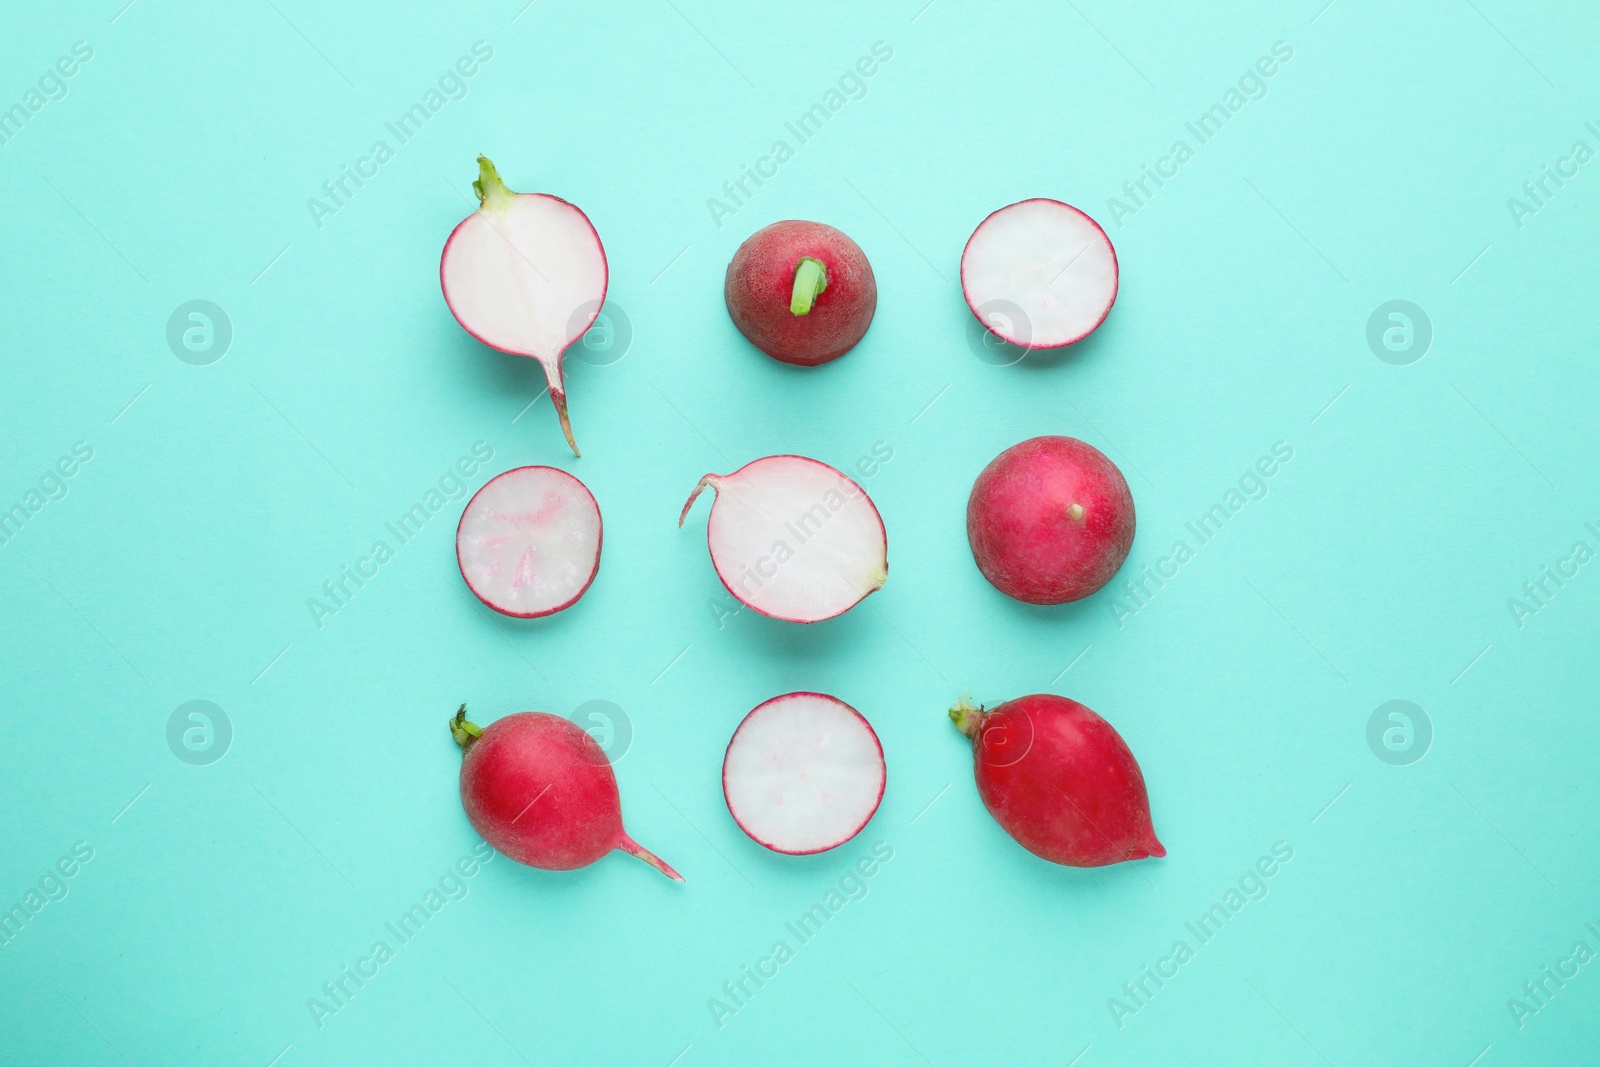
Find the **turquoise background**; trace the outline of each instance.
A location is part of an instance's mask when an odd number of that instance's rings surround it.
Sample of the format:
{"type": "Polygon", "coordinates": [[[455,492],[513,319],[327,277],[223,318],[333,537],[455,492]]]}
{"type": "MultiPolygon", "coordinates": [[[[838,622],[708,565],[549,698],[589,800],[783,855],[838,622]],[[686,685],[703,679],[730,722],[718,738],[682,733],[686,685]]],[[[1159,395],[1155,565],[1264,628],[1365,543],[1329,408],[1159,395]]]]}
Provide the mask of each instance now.
{"type": "Polygon", "coordinates": [[[1561,164],[1577,139],[1600,151],[1596,26],[1589,4],[1466,0],[1127,5],[957,1],[764,5],[688,0],[411,4],[96,2],[9,7],[0,20],[0,105],[19,103],[79,40],[93,53],[0,149],[5,374],[0,509],[19,503],[78,441],[93,454],[0,550],[3,627],[0,907],[62,886],[0,951],[0,1059],[17,1064],[583,1063],[1532,1064],[1594,1061],[1600,1032],[1600,965],[1590,961],[1520,1024],[1508,1001],[1583,943],[1600,950],[1595,706],[1600,474],[1594,455],[1597,162],[1561,164]],[[479,719],[607,701],[628,829],[687,876],[681,887],[622,855],[566,875],[489,862],[404,945],[385,931],[473,849],[444,720],[465,699],[479,719]],[[578,461],[559,437],[534,364],[483,348],[453,322],[437,289],[438,252],[469,202],[479,150],[518,188],[570,197],[592,217],[610,256],[612,332],[568,364],[578,461]],[[701,474],[793,451],[848,469],[882,443],[893,455],[864,483],[889,527],[890,581],[841,619],[804,629],[732,609],[705,556],[703,509],[678,531],[677,511],[701,474]],[[966,687],[986,703],[1047,689],[1083,700],[1122,731],[1144,768],[1167,859],[1086,872],[1050,866],[1014,845],[983,812],[946,706],[966,687]],[[306,605],[481,442],[494,453],[467,488],[512,465],[547,462],[580,475],[601,502],[608,536],[598,580],[575,608],[539,622],[499,619],[465,593],[452,555],[453,499],[320,629],[306,605]],[[1072,607],[1033,609],[994,592],[973,567],[962,524],[971,479],[1003,447],[1045,432],[1083,437],[1122,465],[1138,502],[1139,537],[1118,585],[1072,607]],[[820,857],[780,858],[748,841],[726,813],[717,777],[727,736],[758,701],[795,688],[836,693],[875,723],[890,763],[885,802],[859,839],[820,857]],[[1093,339],[1053,359],[976,346],[956,275],[965,238],[991,209],[1032,195],[1075,202],[1108,227],[1124,269],[1118,306],[1093,339]],[[737,336],[721,303],[724,264],[756,227],[792,216],[837,224],[869,253],[881,292],[876,322],[857,351],[817,371],[767,361],[737,336]],[[166,341],[169,316],[191,299],[224,309],[232,344],[209,366],[179,360],[166,341]],[[1397,298],[1423,308],[1433,336],[1422,358],[1396,366],[1368,346],[1368,317],[1397,298]],[[232,730],[193,766],[168,746],[168,720],[189,700],[214,701],[232,730]],[[1294,453],[1203,547],[1186,529],[1281,441],[1294,453]],[[1293,53],[1207,144],[1185,129],[1281,41],[1293,53]],[[404,145],[386,129],[478,42],[493,53],[404,145]],[[893,855],[808,944],[785,932],[879,844],[893,855]],[[893,53],[803,146],[786,129],[878,43],[893,53]],[[1188,929],[1281,842],[1292,858],[1203,945],[1188,929]],[[1432,725],[1390,764],[1367,741],[1376,708],[1410,700],[1432,725]],[[307,202],[382,138],[394,154],[319,227],[307,202]],[[307,1002],[384,938],[394,955],[320,1026],[307,1002]],[[795,953],[719,1027],[709,1003],[782,938],[795,953]],[[783,138],[794,155],[720,221],[707,203],[783,138]],[[1139,603],[1117,590],[1183,539],[1193,555],[1139,603]],[[1182,137],[1194,155],[1138,204],[1121,191],[1182,137]],[[1182,940],[1193,956],[1136,1002],[1123,991],[1182,940]],[[1507,205],[1547,165],[1577,172],[1526,213],[1507,205]],[[1536,579],[1554,593],[1519,620],[1507,602],[1536,579]],[[80,841],[93,859],[46,880],[80,841]]]}

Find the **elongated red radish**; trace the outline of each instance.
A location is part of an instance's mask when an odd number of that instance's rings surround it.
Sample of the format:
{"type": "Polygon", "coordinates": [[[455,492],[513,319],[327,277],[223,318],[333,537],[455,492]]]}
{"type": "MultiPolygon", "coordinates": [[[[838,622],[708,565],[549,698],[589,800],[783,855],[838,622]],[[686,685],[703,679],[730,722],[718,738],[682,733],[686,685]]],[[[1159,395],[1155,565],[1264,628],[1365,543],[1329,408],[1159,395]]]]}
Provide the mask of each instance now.
{"type": "Polygon", "coordinates": [[[604,302],[608,285],[608,266],[602,242],[589,219],[579,208],[556,196],[540,193],[515,193],[506,187],[491,161],[479,155],[480,177],[472,183],[482,206],[454,229],[444,247],[439,274],[445,299],[457,321],[478,340],[504,352],[533,358],[543,365],[551,397],[568,444],[579,455],[570,425],[561,365],[562,353],[591,327],[604,302]]]}
{"type": "Polygon", "coordinates": [[[877,810],[885,789],[886,771],[881,744],[869,723],[856,709],[832,696],[811,692],[796,692],[772,698],[753,709],[737,727],[727,747],[723,768],[723,786],[728,809],[739,826],[756,842],[776,852],[801,856],[829,850],[857,836],[877,810]]]}
{"type": "Polygon", "coordinates": [[[1011,597],[1034,604],[1050,605],[1083,599],[1106,585],[1124,563],[1133,543],[1136,526],[1134,502],[1125,477],[1109,458],[1087,443],[1065,436],[1043,436],[1026,440],[1003,451],[979,474],[969,497],[967,516],[969,543],[980,571],[996,588],[1011,597]]]}
{"type": "Polygon", "coordinates": [[[1034,198],[1001,208],[984,219],[969,238],[961,260],[961,282],[966,301],[981,324],[1004,341],[1028,349],[1048,349],[1074,344],[1095,330],[1106,319],[1116,298],[1119,278],[1118,260],[1108,237],[1097,223],[1081,210],[1053,199],[1034,198]]]}
{"type": "Polygon", "coordinates": [[[1016,698],[987,711],[964,697],[948,711],[951,719],[972,742],[976,783],[983,804],[1003,829],[1028,850],[1050,862],[1077,867],[1094,867],[1167,854],[1152,828],[1147,791],[1140,768],[1121,736],[1099,715],[1078,702],[1048,693],[1016,698]]]}
{"type": "Polygon", "coordinates": [[[812,623],[839,615],[882,586],[887,577],[886,534],[882,519],[864,489],[841,472],[819,461],[794,455],[777,455],[755,460],[730,475],[707,474],[699,481],[680,514],[680,528],[698,495],[709,485],[716,493],[707,527],[708,548],[719,578],[734,597],[761,614],[791,622],[812,623]]]}
{"type": "Polygon", "coordinates": [[[541,712],[514,713],[481,728],[466,720],[464,704],[449,723],[452,736],[464,752],[459,781],[463,807],[473,827],[491,846],[519,863],[547,870],[568,870],[587,866],[615,849],[628,852],[680,883],[684,879],[664,861],[632,840],[623,828],[618,784],[606,753],[585,730],[565,718],[541,712]]]}
{"type": "Polygon", "coordinates": [[[524,466],[503,472],[484,484],[465,506],[455,535],[458,564],[469,589],[487,606],[503,614],[520,618],[539,618],[569,607],[583,595],[597,574],[603,533],[600,511],[594,497],[577,477],[548,466],[524,466]]]}

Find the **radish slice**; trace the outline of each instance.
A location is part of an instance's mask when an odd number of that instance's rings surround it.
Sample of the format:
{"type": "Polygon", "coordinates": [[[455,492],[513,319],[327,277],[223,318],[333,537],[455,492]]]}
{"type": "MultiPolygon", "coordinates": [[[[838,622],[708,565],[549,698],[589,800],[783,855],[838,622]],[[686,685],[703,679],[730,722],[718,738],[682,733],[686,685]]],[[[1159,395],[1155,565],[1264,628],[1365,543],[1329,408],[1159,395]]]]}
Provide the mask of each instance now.
{"type": "Polygon", "coordinates": [[[482,486],[465,507],[457,530],[456,545],[459,568],[468,586],[482,602],[499,613],[520,618],[536,618],[562,610],[576,602],[589,587],[598,569],[602,538],[602,520],[596,500],[580,480],[563,471],[545,466],[525,466],[502,472],[482,486]]]}
{"type": "Polygon", "coordinates": [[[507,353],[530,357],[541,362],[564,435],[575,454],[579,454],[570,426],[561,368],[562,353],[592,326],[604,302],[608,285],[608,266],[601,240],[587,216],[578,207],[550,194],[514,193],[506,187],[489,159],[479,155],[480,178],[473,183],[482,207],[457,226],[445,244],[439,272],[445,300],[461,326],[483,343],[507,353]]]}
{"type": "Polygon", "coordinates": [[[863,488],[839,471],[814,459],[789,454],[756,459],[731,475],[705,475],[693,491],[680,516],[680,528],[696,498],[709,485],[716,493],[707,528],[708,547],[718,576],[733,596],[759,613],[785,621],[809,623],[836,617],[882,586],[887,576],[886,533],[880,515],[863,488]]]}
{"type": "Polygon", "coordinates": [[[1049,349],[1073,344],[1093,332],[1106,319],[1117,296],[1119,272],[1114,248],[1101,226],[1080,210],[1054,199],[1034,198],[994,211],[975,229],[963,252],[961,267],[962,291],[974,315],[987,330],[1009,343],[1028,349],[1049,349]]]}
{"type": "Polygon", "coordinates": [[[869,723],[851,706],[829,695],[798,691],[773,698],[756,707],[739,725],[728,744],[723,767],[723,784],[727,805],[735,821],[754,841],[773,851],[795,855],[815,854],[839,846],[860,833],[877,809],[885,791],[886,771],[881,744],[869,723]]]}

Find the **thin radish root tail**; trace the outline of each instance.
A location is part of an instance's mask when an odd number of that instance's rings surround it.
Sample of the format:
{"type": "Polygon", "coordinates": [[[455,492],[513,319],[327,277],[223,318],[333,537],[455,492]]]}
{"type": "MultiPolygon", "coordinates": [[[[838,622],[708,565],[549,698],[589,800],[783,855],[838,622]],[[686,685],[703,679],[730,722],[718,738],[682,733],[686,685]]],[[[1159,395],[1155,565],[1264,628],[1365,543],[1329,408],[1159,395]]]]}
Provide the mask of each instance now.
{"type": "Polygon", "coordinates": [[[690,495],[680,514],[679,525],[681,530],[688,513],[698,497],[708,485],[714,485],[714,481],[718,476],[707,474],[701,478],[690,495]]]}
{"type": "Polygon", "coordinates": [[[968,738],[975,738],[978,729],[984,714],[982,706],[974,703],[968,693],[964,693],[949,710],[949,717],[959,730],[968,738]]]}
{"type": "Polygon", "coordinates": [[[624,834],[621,842],[618,847],[622,850],[650,865],[673,880],[682,883],[686,880],[668,864],[624,834]]]}
{"type": "Polygon", "coordinates": [[[564,390],[552,389],[551,395],[565,438],[575,455],[581,457],[581,452],[576,444],[569,420],[567,402],[564,390]]]}

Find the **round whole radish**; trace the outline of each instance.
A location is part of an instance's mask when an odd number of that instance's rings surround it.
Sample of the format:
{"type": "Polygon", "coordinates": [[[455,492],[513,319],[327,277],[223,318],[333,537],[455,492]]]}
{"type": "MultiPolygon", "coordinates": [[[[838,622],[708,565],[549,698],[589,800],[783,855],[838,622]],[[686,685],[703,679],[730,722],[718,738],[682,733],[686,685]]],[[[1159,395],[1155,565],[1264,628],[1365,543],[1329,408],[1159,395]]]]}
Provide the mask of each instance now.
{"type": "Polygon", "coordinates": [[[874,318],[877,294],[874,275],[862,249],[841,231],[821,223],[791,220],[774,223],[756,232],[741,245],[730,262],[725,277],[725,300],[732,321],[750,342],[775,360],[802,366],[815,366],[838,358],[858,343],[874,318]]]}
{"type": "Polygon", "coordinates": [[[598,569],[603,533],[600,511],[594,497],[577,477],[548,466],[524,466],[504,472],[487,481],[467,503],[457,528],[456,545],[458,564],[469,589],[488,607],[511,617],[535,618],[561,611],[576,602],[592,583],[598,569]]]}
{"type": "Polygon", "coordinates": [[[580,209],[555,195],[513,192],[504,184],[490,159],[479,155],[480,176],[473,184],[481,206],[453,230],[444,247],[440,267],[441,287],[450,310],[462,327],[483,343],[507,353],[533,358],[542,365],[563,432],[575,455],[579,453],[570,425],[561,364],[563,352],[590,329],[604,302],[608,285],[608,266],[602,243],[590,220],[580,209]]]}
{"type": "Polygon", "coordinates": [[[482,728],[466,720],[464,704],[449,723],[452,736],[464,752],[459,783],[463,806],[471,825],[491,846],[519,863],[546,870],[569,870],[587,866],[615,849],[628,852],[680,883],[684,879],[661,859],[632,840],[622,826],[618,786],[606,753],[586,731],[567,719],[541,712],[524,712],[506,716],[482,728]]]}
{"type": "Polygon", "coordinates": [[[1119,270],[1115,252],[1104,230],[1083,211],[1056,200],[1036,197],[999,209],[984,219],[969,238],[961,259],[961,284],[966,301],[982,326],[1006,342],[1028,349],[1051,349],[1073,344],[1090,334],[1107,318],[1118,292],[1119,270]]]}
{"type": "Polygon", "coordinates": [[[1129,554],[1135,535],[1135,509],[1128,483],[1114,463],[1089,444],[1066,436],[1041,436],[1024,441],[1005,450],[980,473],[972,489],[967,508],[967,532],[974,559],[987,580],[1006,595],[1032,604],[1051,605],[1082,599],[1103,587],[1115,574],[1129,554]]]}
{"type": "Polygon", "coordinates": [[[882,519],[863,488],[835,468],[804,456],[780,455],[754,460],[730,475],[707,474],[699,481],[680,514],[680,529],[698,495],[709,485],[716,493],[707,527],[708,548],[719,579],[737,600],[764,615],[791,622],[810,623],[836,617],[882,586],[887,577],[886,534],[882,519]]]}
{"type": "Polygon", "coordinates": [[[743,831],[762,846],[779,853],[805,855],[833,849],[859,834],[877,810],[885,790],[886,770],[881,744],[869,723],[853,707],[831,696],[810,692],[796,692],[772,698],[752,710],[735,730],[726,751],[722,774],[725,797],[730,813],[743,831]]]}
{"type": "Polygon", "coordinates": [[[972,741],[976,784],[984,806],[1004,830],[1029,851],[1050,862],[1077,867],[1094,867],[1167,854],[1153,831],[1145,782],[1139,767],[1123,739],[1102,717],[1078,702],[1048,693],[1016,698],[987,711],[963,697],[948,713],[958,729],[972,741]]]}

